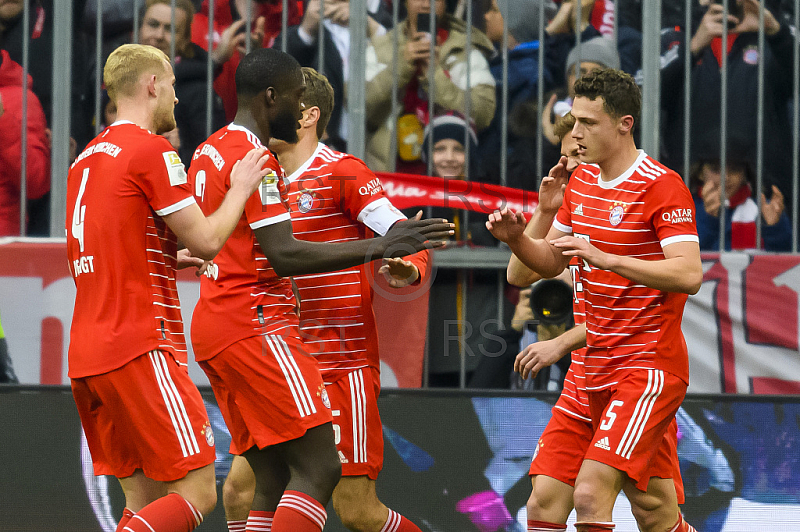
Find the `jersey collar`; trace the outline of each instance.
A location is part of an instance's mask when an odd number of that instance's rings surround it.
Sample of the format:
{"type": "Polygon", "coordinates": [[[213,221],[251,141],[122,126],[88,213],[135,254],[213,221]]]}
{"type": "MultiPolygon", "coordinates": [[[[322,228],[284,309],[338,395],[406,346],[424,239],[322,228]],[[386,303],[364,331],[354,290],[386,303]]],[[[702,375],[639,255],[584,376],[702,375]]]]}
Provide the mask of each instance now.
{"type": "Polygon", "coordinates": [[[612,189],[619,185],[628,179],[639,166],[647,155],[642,149],[637,150],[639,154],[633,164],[624,172],[619,176],[611,181],[604,181],[602,178],[602,171],[598,174],[597,181],[598,186],[605,189],[612,189]]]}
{"type": "Polygon", "coordinates": [[[239,131],[243,132],[253,139],[257,140],[259,145],[262,147],[265,147],[258,136],[246,127],[231,122],[227,127],[229,130],[239,131]]]}
{"type": "Polygon", "coordinates": [[[300,177],[307,171],[311,164],[317,157],[324,146],[326,145],[320,142],[317,146],[313,154],[296,170],[290,175],[286,178],[290,183],[296,181],[300,177]]]}

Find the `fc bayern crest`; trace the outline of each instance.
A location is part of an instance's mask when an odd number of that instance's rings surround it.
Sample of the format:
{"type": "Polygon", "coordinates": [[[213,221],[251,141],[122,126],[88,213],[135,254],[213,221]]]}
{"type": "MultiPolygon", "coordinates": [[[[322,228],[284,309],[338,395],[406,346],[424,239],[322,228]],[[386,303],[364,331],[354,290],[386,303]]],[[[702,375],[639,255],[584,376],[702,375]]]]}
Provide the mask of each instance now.
{"type": "Polygon", "coordinates": [[[215,443],[214,437],[213,430],[209,422],[204,425],[203,432],[208,446],[214,446],[214,441],[215,443]]]}
{"type": "Polygon", "coordinates": [[[297,202],[298,210],[303,213],[306,213],[312,210],[314,202],[314,198],[312,194],[308,192],[305,192],[300,195],[297,202]]]}
{"type": "Polygon", "coordinates": [[[327,391],[327,390],[323,387],[320,393],[321,400],[323,404],[326,408],[330,409],[331,407],[327,391]]]}
{"type": "Polygon", "coordinates": [[[624,208],[618,205],[611,210],[609,219],[611,224],[614,226],[618,225],[621,223],[624,212],[624,208]]]}

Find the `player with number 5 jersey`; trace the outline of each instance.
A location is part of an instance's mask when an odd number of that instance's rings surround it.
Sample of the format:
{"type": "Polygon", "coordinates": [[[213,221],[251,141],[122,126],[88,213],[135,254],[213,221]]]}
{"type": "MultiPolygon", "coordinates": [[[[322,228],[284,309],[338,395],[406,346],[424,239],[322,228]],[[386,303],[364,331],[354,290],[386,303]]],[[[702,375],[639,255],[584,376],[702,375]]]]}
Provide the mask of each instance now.
{"type": "MultiPolygon", "coordinates": [[[[691,195],[679,176],[636,148],[632,133],[640,113],[641,94],[633,79],[621,71],[605,68],[577,80],[572,114],[576,121],[572,131],[582,163],[566,186],[562,205],[546,238],[535,240],[524,234],[524,218],[506,209],[492,214],[487,225],[496,237],[507,242],[516,256],[526,265],[546,276],[556,276],[573,256],[580,259],[585,303],[587,342],[585,365],[587,393],[594,434],[575,483],[574,499],[578,532],[613,531],[612,514],[614,500],[621,489],[651,492],[669,486],[651,475],[650,462],[658,455],[668,452],[665,436],[686,393],[688,382],[688,357],[680,326],[686,295],[698,292],[703,277],[691,195]]],[[[656,525],[664,530],[684,530],[682,517],[664,514],[656,525]]]]}

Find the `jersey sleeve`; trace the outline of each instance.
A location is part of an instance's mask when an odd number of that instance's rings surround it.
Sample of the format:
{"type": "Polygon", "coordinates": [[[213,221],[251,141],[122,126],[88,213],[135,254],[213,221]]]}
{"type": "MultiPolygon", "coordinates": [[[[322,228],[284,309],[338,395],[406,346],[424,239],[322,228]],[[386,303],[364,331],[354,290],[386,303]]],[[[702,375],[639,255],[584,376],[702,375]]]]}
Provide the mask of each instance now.
{"type": "Polygon", "coordinates": [[[645,205],[645,214],[650,220],[662,248],[670,244],[680,242],[699,242],[696,226],[695,206],[692,196],[681,178],[672,171],[658,178],[648,190],[645,205]]]}
{"type": "Polygon", "coordinates": [[[130,176],[144,193],[153,210],[160,216],[165,216],[187,207],[195,202],[184,165],[178,154],[164,137],[154,136],[140,145],[139,151],[131,160],[128,167],[130,176]]]}
{"type": "Polygon", "coordinates": [[[333,171],[333,175],[329,178],[333,186],[333,196],[338,201],[343,213],[351,220],[362,222],[378,234],[384,234],[393,223],[405,217],[391,206],[379,178],[360,160],[350,157],[345,157],[337,163],[333,171]],[[391,214],[391,221],[383,220],[386,211],[396,211],[391,214]],[[371,223],[365,222],[372,212],[371,223]],[[380,205],[384,205],[390,209],[379,209],[380,205]]]}
{"type": "Polygon", "coordinates": [[[571,191],[574,180],[570,180],[567,184],[562,204],[557,213],[552,225],[558,230],[565,234],[573,234],[571,215],[572,195],[571,191]]]}
{"type": "Polygon", "coordinates": [[[283,177],[283,171],[274,156],[270,156],[266,166],[271,170],[264,178],[256,193],[251,196],[246,203],[244,213],[248,224],[253,230],[284,221],[290,220],[290,213],[287,206],[287,189],[283,177]]]}

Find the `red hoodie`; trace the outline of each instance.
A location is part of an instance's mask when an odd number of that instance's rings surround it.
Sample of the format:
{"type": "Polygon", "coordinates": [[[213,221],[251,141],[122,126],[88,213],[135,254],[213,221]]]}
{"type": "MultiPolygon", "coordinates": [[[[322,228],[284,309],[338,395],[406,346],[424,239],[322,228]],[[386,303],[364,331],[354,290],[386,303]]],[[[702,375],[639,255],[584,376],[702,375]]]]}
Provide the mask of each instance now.
{"type": "MultiPolygon", "coordinates": [[[[15,236],[20,234],[20,209],[22,101],[22,67],[9,58],[7,51],[0,49],[0,95],[4,112],[0,118],[0,236],[15,236]]],[[[38,99],[31,90],[32,78],[28,74],[27,85],[27,199],[38,199],[50,190],[50,144],[46,134],[46,121],[42,107],[38,99]]]]}
{"type": "MultiPolygon", "coordinates": [[[[227,121],[232,121],[236,113],[237,103],[235,84],[235,72],[241,58],[239,51],[235,51],[230,59],[223,65],[222,69],[215,78],[213,86],[215,91],[222,98],[227,121]]],[[[281,24],[282,0],[271,0],[264,2],[253,2],[252,19],[253,26],[257,18],[263,16],[265,20],[265,34],[262,47],[271,47],[276,36],[280,34],[281,24]]],[[[215,2],[214,11],[213,42],[214,48],[218,45],[222,32],[234,22],[231,7],[234,0],[219,0],[215,2]]],[[[200,10],[193,18],[192,27],[192,42],[209,51],[208,35],[209,0],[204,0],[200,10]]],[[[300,24],[302,16],[301,2],[289,0],[288,27],[300,24]]],[[[245,13],[240,13],[241,18],[245,18],[245,13]]]]}

